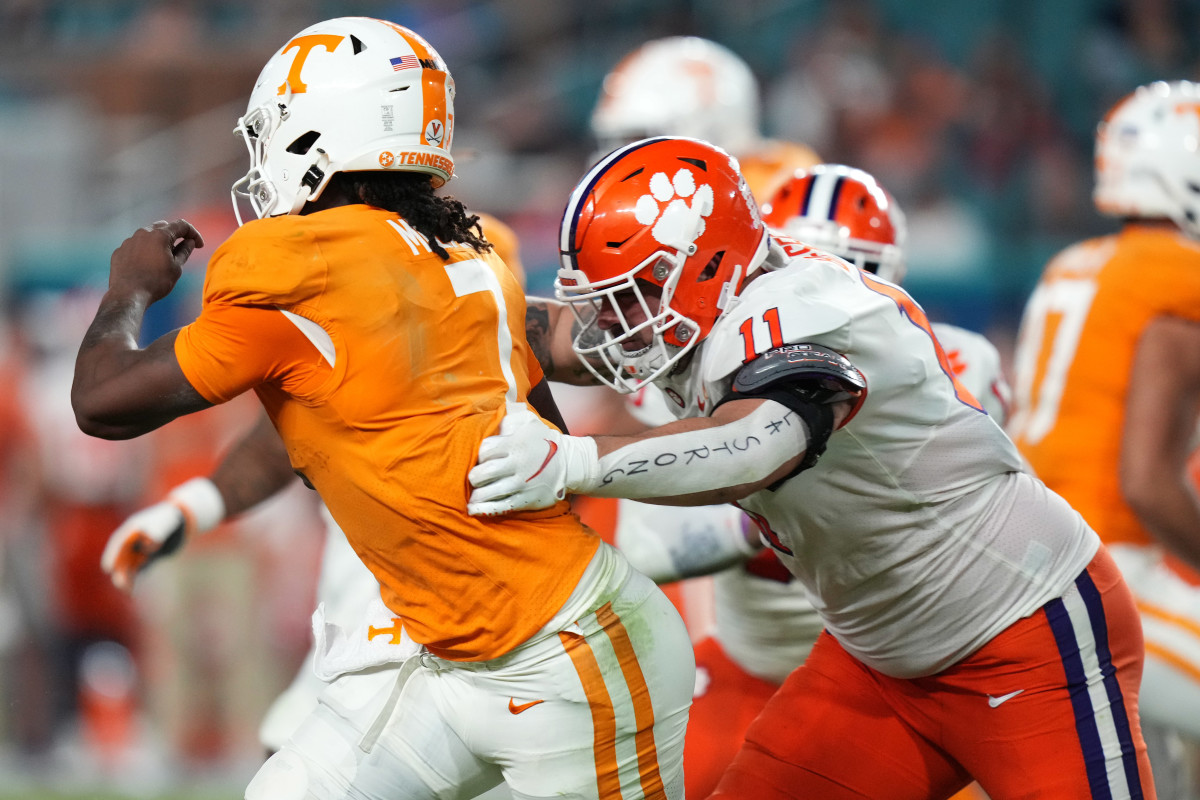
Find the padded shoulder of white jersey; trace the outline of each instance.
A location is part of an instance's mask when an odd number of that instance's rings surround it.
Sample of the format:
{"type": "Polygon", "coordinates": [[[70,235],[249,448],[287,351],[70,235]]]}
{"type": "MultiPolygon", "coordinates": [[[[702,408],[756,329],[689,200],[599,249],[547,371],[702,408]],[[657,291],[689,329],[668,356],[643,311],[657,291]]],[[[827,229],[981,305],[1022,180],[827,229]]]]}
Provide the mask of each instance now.
{"type": "Polygon", "coordinates": [[[718,384],[759,354],[786,344],[816,343],[842,353],[849,347],[849,339],[846,330],[851,318],[849,311],[820,298],[824,288],[858,283],[858,269],[835,256],[803,248],[799,255],[790,255],[786,267],[762,273],[752,281],[722,315],[721,324],[715,327],[705,343],[703,380],[718,384]]]}

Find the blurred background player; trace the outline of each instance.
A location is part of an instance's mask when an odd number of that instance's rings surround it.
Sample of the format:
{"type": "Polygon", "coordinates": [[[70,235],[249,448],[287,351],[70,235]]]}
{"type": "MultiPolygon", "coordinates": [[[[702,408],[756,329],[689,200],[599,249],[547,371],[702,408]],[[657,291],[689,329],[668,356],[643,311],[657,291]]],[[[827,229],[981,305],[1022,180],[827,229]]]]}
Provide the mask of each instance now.
{"type": "MultiPolygon", "coordinates": [[[[806,170],[800,170],[765,201],[762,211],[766,224],[775,230],[813,247],[833,253],[869,272],[898,285],[902,283],[907,270],[904,252],[907,229],[905,216],[891,195],[868,172],[844,165],[822,164],[806,170]]],[[[989,415],[1003,428],[1007,421],[1011,392],[1002,372],[1000,354],[986,337],[954,325],[934,321],[931,326],[943,348],[954,373],[981,403],[989,415]]]]}
{"type": "Polygon", "coordinates": [[[756,197],[769,197],[795,169],[810,166],[821,161],[806,145],[765,138],[760,130],[761,104],[758,82],[748,64],[730,49],[710,40],[693,36],[676,36],[649,41],[625,56],[604,78],[601,94],[591,116],[591,129],[602,154],[639,139],[656,136],[686,136],[709,141],[737,157],[748,184],[756,197]]]}
{"type": "MultiPolygon", "coordinates": [[[[1119,233],[1080,242],[1053,258],[1027,302],[1015,356],[1015,407],[1010,433],[1038,475],[1077,509],[1106,542],[1136,596],[1144,630],[1146,654],[1140,709],[1148,730],[1163,726],[1200,741],[1200,589],[1172,567],[1173,556],[1193,568],[1200,567],[1200,506],[1186,476],[1186,461],[1194,445],[1200,399],[1200,85],[1184,81],[1143,85],[1111,109],[1096,131],[1094,201],[1099,212],[1123,220],[1119,233]]],[[[1162,783],[1176,772],[1162,761],[1171,745],[1151,750],[1160,798],[1181,796],[1162,783]]]]}

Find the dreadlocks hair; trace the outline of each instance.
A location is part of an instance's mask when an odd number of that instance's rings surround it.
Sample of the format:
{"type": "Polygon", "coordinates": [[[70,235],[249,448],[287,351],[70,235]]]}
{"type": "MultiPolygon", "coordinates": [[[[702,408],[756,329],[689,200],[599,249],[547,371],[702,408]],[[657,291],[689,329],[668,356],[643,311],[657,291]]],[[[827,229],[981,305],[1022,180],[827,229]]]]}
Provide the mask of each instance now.
{"type": "Polygon", "coordinates": [[[369,205],[397,213],[428,240],[430,248],[444,261],[450,257],[441,243],[464,243],[479,253],[491,251],[494,247],[485,239],[478,215],[469,215],[463,203],[451,196],[436,195],[429,175],[415,172],[387,171],[357,171],[336,173],[332,176],[327,189],[369,205]]]}

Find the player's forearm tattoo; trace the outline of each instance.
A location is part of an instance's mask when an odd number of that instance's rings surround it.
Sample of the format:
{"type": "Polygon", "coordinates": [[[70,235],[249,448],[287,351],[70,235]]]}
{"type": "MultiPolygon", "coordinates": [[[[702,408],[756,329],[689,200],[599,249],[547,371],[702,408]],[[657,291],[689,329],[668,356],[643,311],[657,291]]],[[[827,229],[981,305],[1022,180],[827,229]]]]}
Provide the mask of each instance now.
{"type": "Polygon", "coordinates": [[[527,305],[525,326],[527,340],[535,357],[538,361],[544,373],[548,375],[553,373],[554,367],[550,341],[550,334],[551,328],[548,308],[546,304],[530,300],[527,305]]]}
{"type": "Polygon", "coordinates": [[[703,445],[693,448],[665,448],[644,458],[631,458],[623,460],[603,475],[602,485],[607,485],[618,476],[645,475],[656,469],[667,469],[675,467],[687,467],[697,461],[703,461],[713,456],[715,469],[721,468],[714,461],[721,456],[730,456],[736,453],[746,453],[753,448],[764,444],[756,435],[737,439],[724,440],[713,446],[703,445]]]}
{"type": "Polygon", "coordinates": [[[617,450],[602,458],[601,486],[620,484],[620,496],[635,497],[667,496],[653,493],[666,488],[681,494],[757,482],[767,477],[788,461],[803,455],[807,442],[807,430],[796,413],[776,403],[766,403],[746,417],[726,425],[640,440],[617,450]]]}

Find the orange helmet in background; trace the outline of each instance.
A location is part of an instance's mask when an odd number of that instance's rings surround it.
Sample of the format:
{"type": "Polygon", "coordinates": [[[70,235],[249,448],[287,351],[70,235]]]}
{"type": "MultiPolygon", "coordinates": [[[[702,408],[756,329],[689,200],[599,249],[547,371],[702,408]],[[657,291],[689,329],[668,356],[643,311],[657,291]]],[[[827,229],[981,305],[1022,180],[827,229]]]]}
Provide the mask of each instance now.
{"type": "Polygon", "coordinates": [[[763,205],[763,217],[769,227],[813,247],[830,252],[888,281],[900,284],[906,271],[903,248],[907,233],[905,217],[895,201],[870,174],[862,170],[844,165],[822,164],[807,170],[799,170],[763,205]]]}

